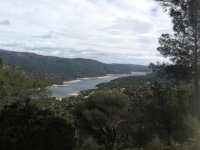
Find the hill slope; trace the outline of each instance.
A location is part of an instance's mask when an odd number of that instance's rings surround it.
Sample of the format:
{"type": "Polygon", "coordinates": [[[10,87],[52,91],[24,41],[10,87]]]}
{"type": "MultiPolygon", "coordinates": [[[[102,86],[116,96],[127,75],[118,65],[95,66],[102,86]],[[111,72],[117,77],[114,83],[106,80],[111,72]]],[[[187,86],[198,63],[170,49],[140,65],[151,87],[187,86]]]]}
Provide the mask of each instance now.
{"type": "Polygon", "coordinates": [[[148,67],[139,65],[119,64],[105,64],[98,61],[94,60],[79,58],[72,59],[55,57],[49,56],[42,56],[37,54],[24,52],[17,52],[2,50],[0,50],[0,58],[2,58],[5,64],[19,67],[20,68],[29,75],[35,78],[42,79],[48,79],[49,81],[53,83],[57,83],[62,82],[66,80],[70,80],[78,78],[85,77],[102,76],[108,74],[112,74],[136,72],[147,72],[151,70],[148,67]]]}

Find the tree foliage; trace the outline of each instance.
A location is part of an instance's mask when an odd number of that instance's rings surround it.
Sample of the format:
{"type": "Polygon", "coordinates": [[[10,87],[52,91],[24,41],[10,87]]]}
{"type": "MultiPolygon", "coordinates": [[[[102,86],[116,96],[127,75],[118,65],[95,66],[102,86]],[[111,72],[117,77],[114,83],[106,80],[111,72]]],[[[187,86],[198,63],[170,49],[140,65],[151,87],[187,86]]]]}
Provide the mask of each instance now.
{"type": "Polygon", "coordinates": [[[128,109],[128,105],[129,101],[127,96],[123,94],[118,91],[104,91],[102,92],[98,92],[91,95],[86,99],[77,107],[76,114],[78,120],[77,124],[82,130],[82,131],[87,133],[95,138],[98,142],[102,144],[102,143],[106,145],[108,149],[113,149],[116,139],[117,133],[117,129],[120,124],[125,121],[123,117],[126,115],[128,109]]]}
{"type": "Polygon", "coordinates": [[[179,75],[177,76],[177,70],[174,69],[174,67],[164,67],[170,72],[176,74],[176,78],[177,77],[185,77],[181,79],[189,79],[189,78],[193,79],[195,99],[194,104],[195,114],[200,117],[200,96],[199,92],[200,88],[199,89],[200,71],[200,44],[199,46],[200,40],[200,1],[198,0],[157,0],[169,14],[172,19],[173,25],[174,35],[166,34],[162,34],[162,35],[159,41],[161,47],[158,47],[158,51],[165,57],[169,57],[170,59],[179,71],[178,72],[179,75]],[[184,76],[188,74],[188,77],[184,76]]]}
{"type": "Polygon", "coordinates": [[[26,149],[33,150],[55,150],[73,149],[74,145],[74,140],[75,132],[73,127],[68,121],[55,116],[51,111],[41,110],[33,106],[27,101],[25,103],[19,102],[14,103],[10,105],[5,106],[0,112],[0,149],[5,150],[28,150],[26,149]]]}
{"type": "Polygon", "coordinates": [[[46,82],[41,81],[37,80],[30,79],[25,73],[20,70],[16,68],[5,65],[2,64],[0,67],[0,103],[1,107],[5,104],[7,104],[11,102],[29,97],[35,97],[46,96],[46,93],[45,86],[47,86],[46,82]]]}

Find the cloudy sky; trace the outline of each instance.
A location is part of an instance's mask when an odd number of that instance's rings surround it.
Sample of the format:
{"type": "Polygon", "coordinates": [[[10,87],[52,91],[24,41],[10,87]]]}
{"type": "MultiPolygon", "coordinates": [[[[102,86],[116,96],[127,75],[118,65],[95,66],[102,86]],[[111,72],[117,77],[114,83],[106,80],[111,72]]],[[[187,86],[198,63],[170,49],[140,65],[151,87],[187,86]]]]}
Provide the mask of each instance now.
{"type": "Polygon", "coordinates": [[[0,48],[9,50],[33,52],[44,55],[49,55],[70,58],[78,57],[94,59],[108,63],[124,63],[149,64],[149,62],[161,61],[164,59],[159,54],[156,49],[158,45],[158,39],[162,33],[172,32],[170,20],[157,3],[152,0],[0,0],[0,48]]]}

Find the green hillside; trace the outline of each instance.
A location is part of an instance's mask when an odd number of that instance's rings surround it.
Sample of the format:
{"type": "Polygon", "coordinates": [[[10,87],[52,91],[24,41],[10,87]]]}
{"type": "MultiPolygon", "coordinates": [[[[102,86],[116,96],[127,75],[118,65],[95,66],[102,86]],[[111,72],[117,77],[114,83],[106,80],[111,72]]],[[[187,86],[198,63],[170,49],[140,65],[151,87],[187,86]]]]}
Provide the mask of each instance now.
{"type": "Polygon", "coordinates": [[[12,51],[0,50],[0,58],[2,58],[5,64],[19,67],[21,69],[25,72],[30,76],[39,79],[46,79],[53,83],[60,83],[66,80],[71,80],[77,78],[85,77],[102,76],[108,74],[118,74],[122,73],[139,72],[149,72],[150,70],[148,67],[139,65],[125,64],[105,64],[98,61],[94,60],[79,58],[72,59],[55,57],[49,56],[44,56],[32,53],[22,52],[16,52],[12,51]]]}

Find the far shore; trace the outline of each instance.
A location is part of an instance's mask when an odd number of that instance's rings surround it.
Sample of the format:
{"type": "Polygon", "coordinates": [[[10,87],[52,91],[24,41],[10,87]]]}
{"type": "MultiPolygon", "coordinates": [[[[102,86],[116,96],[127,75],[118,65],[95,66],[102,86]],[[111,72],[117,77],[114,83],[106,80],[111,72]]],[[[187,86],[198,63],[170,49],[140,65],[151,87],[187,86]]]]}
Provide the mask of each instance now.
{"type": "Polygon", "coordinates": [[[135,73],[136,77],[138,75],[145,75],[149,73],[147,72],[132,72],[128,74],[123,73],[125,74],[108,74],[105,76],[90,77],[76,78],[78,79],[73,80],[65,81],[61,84],[60,85],[54,84],[46,88],[50,89],[56,87],[60,87],[67,86],[69,84],[81,82],[81,80],[86,80],[94,78],[97,78],[102,79],[107,78],[114,75],[126,75],[124,76],[129,75],[134,75],[135,73]]]}
{"type": "MultiPolygon", "coordinates": [[[[87,87],[82,89],[82,88],[80,89],[78,88],[73,91],[70,91],[69,94],[66,90],[66,94],[63,94],[63,88],[70,89],[71,86],[80,86],[78,85],[83,83],[81,82],[86,83],[90,82],[85,80],[94,80],[92,79],[96,80],[96,79],[100,81],[100,83],[108,82],[104,80],[108,80],[106,78],[117,76],[120,76],[118,77],[117,78],[121,77],[134,76],[136,76],[145,75],[149,73],[150,72],[131,72],[133,73],[125,74],[107,74],[106,76],[92,77],[88,77],[73,79],[75,80],[64,81],[63,84],[59,85],[53,84],[52,86],[48,87],[47,88],[51,91],[58,90],[62,91],[61,94],[59,94],[55,96],[51,95],[51,97],[56,97],[56,99],[60,100],[65,97],[78,96],[80,93],[80,91],[84,91],[85,89],[88,90],[88,88],[87,87]],[[101,81],[102,79],[102,82],[101,81]]],[[[91,86],[93,87],[89,88],[90,89],[95,89],[95,87],[91,86]]],[[[97,84],[99,84],[98,82],[97,84]]]]}
{"type": "Polygon", "coordinates": [[[76,83],[81,81],[81,78],[79,78],[76,80],[64,81],[63,83],[64,85],[72,83],[76,83]]]}
{"type": "Polygon", "coordinates": [[[46,87],[50,89],[51,88],[58,87],[62,87],[67,85],[68,84],[77,83],[81,81],[82,80],[86,80],[94,78],[106,78],[112,75],[115,75],[113,74],[107,74],[106,76],[102,76],[92,77],[88,77],[78,78],[74,80],[65,81],[60,85],[54,84],[48,87],[46,87]]]}

